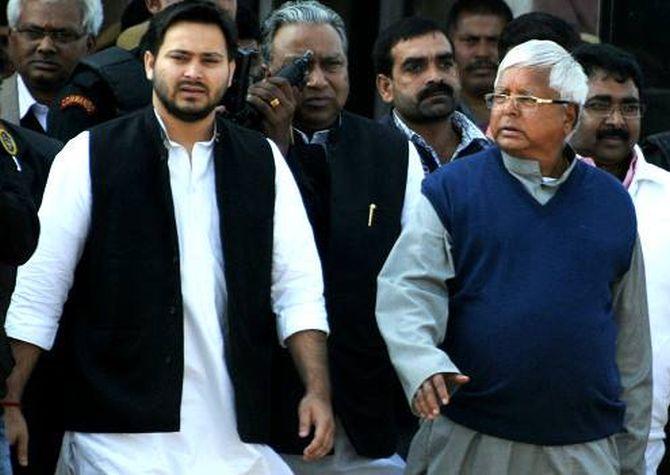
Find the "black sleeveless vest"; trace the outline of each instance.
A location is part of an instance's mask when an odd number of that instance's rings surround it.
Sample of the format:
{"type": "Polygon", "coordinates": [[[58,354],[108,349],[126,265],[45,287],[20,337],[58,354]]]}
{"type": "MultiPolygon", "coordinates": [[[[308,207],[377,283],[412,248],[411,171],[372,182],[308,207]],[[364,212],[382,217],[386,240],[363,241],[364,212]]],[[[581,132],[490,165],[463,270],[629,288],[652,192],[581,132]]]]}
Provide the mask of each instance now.
{"type": "MultiPolygon", "coordinates": [[[[360,116],[343,111],[340,124],[331,130],[325,152],[320,145],[297,145],[290,152],[287,160],[299,186],[314,230],[323,265],[326,302],[331,333],[328,342],[334,409],[358,454],[373,458],[390,456],[395,452],[400,428],[414,423],[376,322],[375,313],[377,276],[401,230],[401,216],[405,195],[408,161],[408,141],[399,132],[360,116]]],[[[295,435],[297,424],[294,407],[302,393],[300,382],[291,370],[289,358],[284,357],[284,376],[283,409],[273,412],[275,419],[283,414],[288,418],[274,424],[273,445],[280,452],[299,453],[309,440],[299,440],[295,435]]],[[[283,377],[278,369],[275,378],[283,377]]]]}
{"type": "MultiPolygon", "coordinates": [[[[152,108],[148,108],[97,127],[90,132],[90,168],[92,191],[91,223],[88,237],[64,311],[56,348],[62,361],[64,427],[69,430],[92,432],[159,432],[179,430],[183,363],[183,314],[180,284],[179,251],[165,146],[152,108]]],[[[266,442],[269,432],[271,389],[272,349],[276,342],[276,329],[270,299],[275,183],[274,163],[268,142],[258,134],[218,119],[214,155],[216,188],[228,297],[224,334],[227,364],[234,387],[238,428],[242,440],[249,442],[266,442]]]]}

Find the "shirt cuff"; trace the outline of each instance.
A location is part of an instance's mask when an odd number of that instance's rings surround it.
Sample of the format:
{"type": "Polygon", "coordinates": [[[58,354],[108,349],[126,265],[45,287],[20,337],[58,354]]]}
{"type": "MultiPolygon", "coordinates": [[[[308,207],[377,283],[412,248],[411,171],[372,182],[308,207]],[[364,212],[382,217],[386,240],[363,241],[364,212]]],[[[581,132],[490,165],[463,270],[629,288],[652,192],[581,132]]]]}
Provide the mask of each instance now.
{"type": "Polygon", "coordinates": [[[401,378],[411,410],[414,412],[413,402],[414,396],[425,380],[434,375],[440,373],[460,373],[458,368],[442,350],[436,348],[429,354],[416,354],[412,362],[412,371],[406,374],[401,378]]]}
{"type": "Polygon", "coordinates": [[[277,318],[277,331],[280,345],[284,347],[287,339],[294,334],[302,331],[311,330],[323,331],[327,336],[330,332],[327,317],[323,301],[311,303],[297,304],[282,310],[281,314],[277,318]]]}
{"type": "Polygon", "coordinates": [[[5,330],[7,337],[35,345],[48,352],[53,346],[56,334],[56,329],[40,325],[30,325],[23,323],[14,322],[9,318],[5,325],[5,330]]]}

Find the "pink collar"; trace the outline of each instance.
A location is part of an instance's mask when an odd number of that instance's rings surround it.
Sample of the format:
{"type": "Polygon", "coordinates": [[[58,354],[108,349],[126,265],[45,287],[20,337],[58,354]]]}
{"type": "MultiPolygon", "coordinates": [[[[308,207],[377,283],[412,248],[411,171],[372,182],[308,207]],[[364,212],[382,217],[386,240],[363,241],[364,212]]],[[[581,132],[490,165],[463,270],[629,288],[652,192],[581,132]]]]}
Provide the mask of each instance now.
{"type": "Polygon", "coordinates": [[[625,188],[628,189],[633,180],[637,168],[638,156],[635,150],[632,150],[633,157],[630,163],[628,170],[624,179],[622,183],[625,188]]]}

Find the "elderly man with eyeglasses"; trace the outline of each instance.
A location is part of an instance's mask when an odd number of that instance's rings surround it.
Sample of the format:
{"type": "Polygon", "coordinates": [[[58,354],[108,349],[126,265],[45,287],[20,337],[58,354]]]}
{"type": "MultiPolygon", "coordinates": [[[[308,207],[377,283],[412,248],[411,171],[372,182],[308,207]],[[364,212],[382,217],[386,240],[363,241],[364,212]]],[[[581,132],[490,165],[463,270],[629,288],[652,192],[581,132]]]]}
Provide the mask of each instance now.
{"type": "Polygon", "coordinates": [[[570,142],[578,153],[592,157],[598,167],[608,172],[620,180],[631,196],[636,210],[640,239],[645,261],[645,273],[653,353],[653,401],[650,433],[646,454],[647,474],[655,474],[664,453],[664,427],[668,420],[668,407],[670,403],[670,209],[667,205],[670,200],[670,173],[649,163],[637,143],[640,137],[641,119],[644,108],[641,98],[643,78],[640,67],[632,55],[610,45],[584,45],[572,53],[588,74],[589,92],[579,124],[570,142]]]}
{"type": "Polygon", "coordinates": [[[93,51],[95,39],[103,20],[101,0],[9,0],[6,7],[9,26],[8,53],[17,73],[4,80],[0,97],[1,119],[43,133],[47,133],[47,119],[49,106],[60,89],[65,83],[79,59],[93,51]]]}
{"type": "Polygon", "coordinates": [[[587,79],[581,67],[565,50],[553,42],[533,40],[512,48],[500,64],[493,93],[486,98],[491,105],[491,132],[497,146],[445,166],[423,180],[421,201],[390,255],[378,279],[377,320],[412,408],[424,420],[409,449],[408,474],[596,474],[643,473],[651,404],[651,350],[642,256],[636,232],[635,210],[628,194],[613,177],[577,159],[566,143],[588,93],[587,79]]]}

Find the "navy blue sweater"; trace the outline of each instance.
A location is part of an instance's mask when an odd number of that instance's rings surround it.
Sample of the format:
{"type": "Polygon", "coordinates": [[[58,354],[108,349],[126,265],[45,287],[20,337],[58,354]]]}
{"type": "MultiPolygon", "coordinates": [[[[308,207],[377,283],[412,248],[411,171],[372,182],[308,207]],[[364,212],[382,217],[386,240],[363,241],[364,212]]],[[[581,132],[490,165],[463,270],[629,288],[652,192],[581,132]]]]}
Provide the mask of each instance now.
{"type": "Polygon", "coordinates": [[[551,200],[541,206],[505,168],[498,148],[492,148],[440,169],[425,180],[422,189],[453,239],[452,251],[457,276],[448,282],[450,319],[443,348],[471,382],[461,388],[444,411],[451,420],[477,431],[510,440],[542,445],[572,444],[603,438],[622,430],[624,407],[615,356],[617,331],[612,310],[612,286],[629,268],[636,237],[636,225],[633,204],[621,185],[603,172],[579,162],[551,200]]]}

